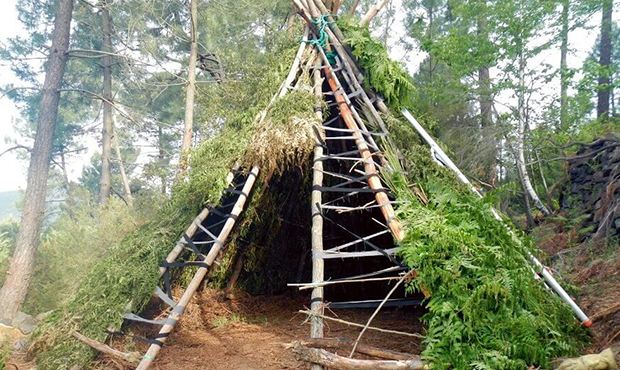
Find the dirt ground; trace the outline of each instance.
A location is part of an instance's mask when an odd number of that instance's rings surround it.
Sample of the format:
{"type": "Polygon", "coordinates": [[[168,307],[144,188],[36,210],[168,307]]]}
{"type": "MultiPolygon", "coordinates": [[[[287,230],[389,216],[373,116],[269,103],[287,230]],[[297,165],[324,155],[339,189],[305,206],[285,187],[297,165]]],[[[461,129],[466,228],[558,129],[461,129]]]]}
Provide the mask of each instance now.
{"type": "Polygon", "coordinates": [[[593,241],[579,242],[575,230],[566,230],[555,224],[550,222],[538,228],[538,235],[533,235],[538,244],[550,257],[552,267],[577,288],[574,294],[577,302],[593,322],[590,332],[592,336],[592,342],[585,352],[590,353],[599,352],[614,343],[620,343],[620,246],[617,241],[593,241]]]}
{"type": "MultiPolygon", "coordinates": [[[[292,298],[285,296],[264,296],[254,297],[238,293],[234,300],[226,300],[220,291],[204,290],[193,302],[180,322],[179,327],[170,338],[155,362],[153,369],[164,370],[223,369],[300,369],[307,368],[306,364],[296,360],[292,352],[286,345],[308,337],[309,327],[304,315],[296,312],[308,306],[308,299],[304,297],[292,298]]],[[[418,320],[419,312],[409,309],[391,309],[381,313],[373,322],[373,326],[414,333],[423,330],[418,320]]],[[[419,353],[419,341],[415,338],[370,331],[366,331],[362,343],[413,354],[419,353]]],[[[326,336],[355,340],[360,330],[338,323],[326,322],[326,336]]],[[[373,310],[339,310],[328,313],[348,321],[365,323],[373,310]]]]}

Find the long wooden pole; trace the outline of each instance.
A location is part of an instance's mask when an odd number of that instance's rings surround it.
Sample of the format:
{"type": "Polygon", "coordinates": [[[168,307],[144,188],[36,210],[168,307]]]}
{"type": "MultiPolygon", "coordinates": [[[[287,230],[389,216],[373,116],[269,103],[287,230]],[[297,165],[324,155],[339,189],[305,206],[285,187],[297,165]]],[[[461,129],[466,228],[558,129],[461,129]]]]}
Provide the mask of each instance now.
{"type": "MultiPolygon", "coordinates": [[[[200,224],[205,220],[209,213],[209,208],[204,208],[196,217],[188,227],[185,231],[184,235],[186,235],[191,238],[198,229],[200,224]]],[[[183,235],[178,241],[175,246],[168,255],[165,260],[167,263],[171,263],[175,261],[188,243],[183,235]]],[[[229,172],[226,178],[226,186],[229,186],[232,181],[234,177],[233,172],[229,172]]],[[[166,267],[160,267],[159,270],[160,277],[164,274],[167,269],[166,267]]]]}
{"type": "MultiPolygon", "coordinates": [[[[320,204],[322,204],[322,194],[320,190],[315,190],[323,185],[323,161],[319,159],[323,158],[323,148],[321,144],[321,138],[317,132],[314,152],[313,175],[313,189],[311,195],[311,207],[312,227],[311,231],[312,269],[312,283],[317,284],[323,283],[324,277],[324,261],[321,256],[323,251],[323,219],[320,213],[320,204]]],[[[311,312],[322,315],[324,311],[323,298],[323,286],[315,286],[312,291],[311,298],[311,312]]],[[[317,58],[316,67],[313,72],[314,95],[319,99],[323,99],[322,90],[322,81],[320,69],[321,64],[321,59],[317,58]]],[[[311,316],[311,338],[323,338],[323,319],[319,316],[311,316]]],[[[319,104],[315,109],[315,114],[320,123],[323,121],[322,107],[319,104]]],[[[321,369],[322,367],[318,365],[312,365],[313,370],[321,369]]]]}
{"type": "MultiPolygon", "coordinates": [[[[527,256],[536,269],[535,275],[540,274],[548,286],[566,303],[570,306],[574,313],[581,322],[584,327],[592,327],[592,321],[568,294],[552,275],[548,268],[541,263],[537,258],[528,251],[527,256]]],[[[454,172],[460,181],[468,186],[473,193],[482,199],[482,194],[474,187],[468,179],[437,144],[429,134],[424,129],[411,114],[408,110],[404,109],[402,114],[429,145],[432,148],[439,154],[442,160],[450,170],[454,172]]],[[[496,209],[491,206],[491,212],[496,220],[503,222],[501,217],[496,209]]],[[[507,229],[516,243],[522,243],[511,229],[507,229]]]]}
{"type": "MultiPolygon", "coordinates": [[[[231,212],[231,217],[228,218],[211,249],[204,260],[207,265],[211,265],[215,260],[224,246],[229,235],[235,223],[235,219],[240,215],[243,210],[248,197],[252,189],[259,171],[258,167],[254,166],[250,172],[240,195],[231,212]]],[[[168,317],[168,322],[160,328],[158,340],[164,344],[170,332],[171,333],[184,311],[187,305],[206,276],[209,271],[207,267],[200,267],[197,271],[177,304],[168,317]]],[[[147,351],[136,370],[144,370],[148,369],[161,349],[160,344],[152,344],[147,351]]]]}
{"type": "Polygon", "coordinates": [[[409,360],[363,360],[344,357],[327,351],[323,349],[311,348],[298,344],[292,349],[299,359],[309,362],[321,364],[331,369],[350,370],[411,370],[424,369],[425,367],[421,360],[417,359],[409,360]]]}
{"type": "Polygon", "coordinates": [[[354,119],[342,91],[338,89],[338,84],[330,68],[326,68],[325,72],[327,80],[339,107],[340,114],[346,125],[352,132],[351,134],[354,138],[361,156],[363,160],[365,172],[368,177],[368,184],[371,189],[375,190],[375,198],[390,230],[397,241],[401,241],[404,237],[404,233],[399,221],[395,217],[394,210],[382,184],[370,150],[366,141],[360,133],[360,129],[354,119]]]}
{"type": "MultiPolygon", "coordinates": [[[[420,360],[420,356],[376,347],[364,344],[358,344],[357,349],[358,353],[378,358],[389,360],[413,360],[415,359],[420,360]]],[[[322,338],[320,339],[313,339],[293,342],[290,346],[293,347],[298,343],[305,346],[324,349],[339,350],[347,350],[353,346],[353,342],[343,338],[322,338]]]]}

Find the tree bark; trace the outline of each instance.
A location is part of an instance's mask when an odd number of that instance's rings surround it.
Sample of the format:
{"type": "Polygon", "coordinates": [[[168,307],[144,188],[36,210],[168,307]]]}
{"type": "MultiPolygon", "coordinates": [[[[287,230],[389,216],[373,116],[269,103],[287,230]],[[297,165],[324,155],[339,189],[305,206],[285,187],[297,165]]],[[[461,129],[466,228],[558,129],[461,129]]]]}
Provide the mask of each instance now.
{"type": "Polygon", "coordinates": [[[560,60],[560,128],[562,132],[568,128],[568,88],[569,80],[567,63],[568,45],[569,21],[569,14],[570,0],[562,0],[561,27],[561,32],[560,37],[561,37],[560,60]]]}
{"type": "Polygon", "coordinates": [[[612,27],[613,0],[603,0],[601,27],[600,47],[599,50],[599,65],[601,69],[599,73],[598,83],[597,106],[597,119],[605,119],[609,117],[610,97],[611,84],[610,71],[612,48],[612,41],[611,37],[612,27]]]}
{"type": "Polygon", "coordinates": [[[39,240],[39,236],[44,210],[48,174],[51,157],[54,132],[56,127],[59,99],[59,89],[61,85],[65,69],[70,35],[70,28],[74,2],[70,0],[58,0],[51,45],[42,92],[42,98],[40,103],[36,136],[31,154],[25,198],[20,227],[6,280],[0,291],[0,319],[7,320],[12,320],[24,301],[33,272],[35,253],[39,240]]]}
{"type": "Polygon", "coordinates": [[[525,69],[526,59],[521,50],[519,57],[519,80],[518,103],[518,121],[515,151],[516,166],[520,181],[525,193],[538,209],[546,216],[550,215],[550,212],[540,199],[532,184],[527,170],[525,158],[525,138],[527,109],[525,99],[525,69]]]}
{"type": "MultiPolygon", "coordinates": [[[[482,65],[478,71],[480,118],[482,137],[484,141],[485,153],[488,153],[485,159],[485,164],[484,168],[485,176],[484,180],[491,185],[495,186],[497,182],[497,145],[496,134],[493,125],[492,110],[493,104],[493,100],[491,92],[491,86],[490,71],[488,65],[482,65]],[[487,151],[487,146],[491,148],[487,151]]],[[[477,34],[481,41],[487,38],[487,25],[486,12],[481,11],[477,19],[477,34]]],[[[486,1],[482,0],[482,4],[486,7],[486,1]]]]}
{"type": "Polygon", "coordinates": [[[122,182],[124,190],[124,194],[127,202],[130,207],[133,206],[133,197],[131,193],[131,190],[128,176],[127,176],[124,164],[122,158],[117,134],[114,134],[113,143],[114,148],[118,164],[122,182]]]}
{"type": "Polygon", "coordinates": [[[191,44],[190,47],[190,53],[188,65],[188,82],[186,90],[184,129],[181,148],[181,156],[179,164],[178,178],[182,178],[186,173],[189,163],[189,155],[192,144],[193,122],[196,81],[197,40],[197,6],[198,0],[191,0],[190,7],[191,28],[190,33],[191,44]]]}
{"type": "Polygon", "coordinates": [[[360,1],[361,0],[354,0],[353,4],[352,4],[347,13],[352,16],[355,15],[356,10],[359,5],[360,1]]]}
{"type": "Polygon", "coordinates": [[[111,190],[111,168],[113,131],[112,102],[113,98],[112,93],[112,56],[108,53],[113,53],[111,38],[111,17],[109,11],[110,4],[108,0],[101,0],[100,5],[102,32],[102,48],[105,53],[102,58],[103,86],[103,113],[102,136],[102,147],[101,162],[100,183],[99,204],[105,204],[109,198],[111,190]]]}

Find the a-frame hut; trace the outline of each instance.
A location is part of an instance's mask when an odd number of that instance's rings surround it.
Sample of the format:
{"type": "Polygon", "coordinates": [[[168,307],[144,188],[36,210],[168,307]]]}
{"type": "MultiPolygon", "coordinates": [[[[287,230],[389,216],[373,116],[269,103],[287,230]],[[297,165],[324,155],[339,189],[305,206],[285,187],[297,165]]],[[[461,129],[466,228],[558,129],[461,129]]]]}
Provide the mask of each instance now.
{"type": "MultiPolygon", "coordinates": [[[[123,329],[135,321],[154,325],[158,332],[148,338],[149,346],[136,368],[147,370],[156,358],[197,289],[215,271],[224,269],[229,287],[244,279],[243,258],[254,243],[269,250],[260,268],[264,284],[291,286],[310,293],[307,311],[300,308],[311,320],[309,336],[314,342],[299,343],[292,349],[310,363],[337,368],[415,369],[430,366],[459,368],[476,355],[464,348],[470,344],[473,351],[484,348],[480,364],[493,364],[488,368],[517,368],[521,365],[548,364],[549,358],[574,351],[581,333],[578,323],[588,326],[590,321],[535,256],[535,251],[487,204],[477,201],[478,192],[406,109],[405,97],[413,87],[395,62],[375,58],[386,51],[377,49],[364,27],[349,24],[342,30],[333,15],[338,11],[339,1],[293,0],[306,30],[287,75],[268,105],[256,115],[241,149],[222,148],[216,139],[209,145],[223,157],[231,153],[232,168],[226,176],[221,165],[212,171],[207,180],[219,181],[221,191],[210,192],[207,206],[190,222],[172,249],[162,253],[163,244],[125,256],[128,261],[142,258],[150,263],[158,256],[166,256],[149,280],[130,280],[126,290],[135,289],[138,293],[124,292],[116,305],[106,311],[105,318],[124,319],[123,329]],[[329,313],[340,308],[364,307],[373,309],[368,321],[360,326],[360,337],[371,327],[375,314],[383,308],[424,304],[426,333],[390,331],[408,341],[408,336],[423,336],[427,350],[420,356],[407,357],[385,349],[358,347],[357,338],[349,338],[352,352],[383,353],[383,360],[356,359],[338,355],[320,346],[325,320],[337,319],[329,313]],[[302,107],[283,117],[287,103],[302,107]],[[152,294],[160,303],[142,311],[152,294]],[[377,87],[379,69],[390,70],[379,77],[389,80],[377,87]],[[149,290],[144,281],[158,281],[158,286],[149,290]],[[348,34],[355,34],[356,42],[349,44],[348,34]],[[517,338],[514,348],[505,348],[517,338]],[[302,283],[293,276],[307,278],[302,283]]],[[[71,322],[71,329],[83,330],[86,322],[104,319],[90,312],[71,320],[66,312],[55,319],[71,322]]],[[[118,357],[125,355],[80,334],[82,341],[118,357]]],[[[201,173],[215,165],[194,160],[190,172],[201,173]]],[[[75,305],[106,299],[110,294],[102,291],[99,297],[76,299],[75,305]]],[[[361,22],[368,23],[386,1],[380,1],[361,22]]],[[[93,329],[83,333],[102,339],[93,329]]]]}

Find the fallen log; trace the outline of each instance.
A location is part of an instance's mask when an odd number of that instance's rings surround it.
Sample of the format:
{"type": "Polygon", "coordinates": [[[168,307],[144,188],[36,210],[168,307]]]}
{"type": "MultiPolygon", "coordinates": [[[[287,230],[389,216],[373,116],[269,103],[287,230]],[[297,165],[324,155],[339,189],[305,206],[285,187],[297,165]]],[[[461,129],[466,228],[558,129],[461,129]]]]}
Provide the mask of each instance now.
{"type": "Polygon", "coordinates": [[[299,360],[322,365],[331,369],[346,370],[410,370],[427,369],[419,359],[409,360],[366,360],[354,359],[340,356],[323,349],[310,348],[298,343],[292,350],[299,360]]]}
{"type": "MultiPolygon", "coordinates": [[[[294,341],[289,347],[293,348],[298,344],[309,347],[324,349],[350,351],[354,344],[352,341],[342,338],[316,338],[314,339],[309,339],[301,341],[294,341]]],[[[369,356],[387,360],[420,360],[420,357],[416,355],[384,349],[364,344],[358,344],[356,352],[369,356]]]]}
{"type": "Polygon", "coordinates": [[[114,349],[109,346],[105,344],[87,337],[83,335],[76,331],[72,331],[72,336],[79,340],[79,341],[104,354],[108,355],[113,358],[121,360],[132,365],[137,365],[142,357],[140,353],[136,352],[124,352],[114,349]]]}

